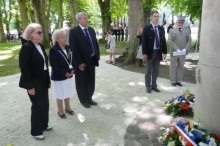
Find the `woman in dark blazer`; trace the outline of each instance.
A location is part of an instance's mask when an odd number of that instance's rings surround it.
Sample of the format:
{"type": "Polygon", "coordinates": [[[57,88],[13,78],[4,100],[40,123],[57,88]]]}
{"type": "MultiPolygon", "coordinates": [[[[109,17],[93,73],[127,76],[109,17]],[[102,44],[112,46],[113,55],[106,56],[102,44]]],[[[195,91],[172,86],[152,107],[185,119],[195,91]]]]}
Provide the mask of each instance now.
{"type": "Polygon", "coordinates": [[[74,115],[74,111],[70,108],[70,97],[73,96],[73,81],[72,79],[74,71],[72,61],[73,63],[72,53],[69,48],[66,44],[67,40],[66,35],[66,30],[62,29],[59,29],[55,30],[52,36],[53,44],[56,44],[50,49],[49,56],[49,60],[52,68],[51,79],[53,82],[54,92],[54,96],[57,100],[58,114],[61,118],[66,118],[66,115],[64,114],[63,103],[63,99],[65,103],[65,112],[71,115],[74,115]]]}
{"type": "Polygon", "coordinates": [[[48,67],[48,59],[44,46],[39,43],[42,41],[43,34],[42,31],[42,26],[36,23],[30,23],[26,28],[23,35],[24,39],[28,41],[22,45],[19,55],[19,66],[21,71],[21,75],[19,85],[19,87],[26,89],[30,99],[32,103],[31,112],[31,133],[32,137],[38,140],[42,140],[45,138],[43,134],[43,131],[47,131],[52,130],[52,129],[53,128],[48,126],[49,116],[49,105],[48,92],[48,88],[50,88],[50,81],[48,67]]]}

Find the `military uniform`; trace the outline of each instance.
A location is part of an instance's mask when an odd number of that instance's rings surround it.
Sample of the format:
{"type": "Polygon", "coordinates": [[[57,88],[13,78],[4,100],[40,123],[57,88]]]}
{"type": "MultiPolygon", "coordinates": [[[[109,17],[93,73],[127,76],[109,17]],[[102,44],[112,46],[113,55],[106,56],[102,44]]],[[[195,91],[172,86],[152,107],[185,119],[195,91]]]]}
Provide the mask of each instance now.
{"type": "Polygon", "coordinates": [[[170,80],[171,84],[174,83],[181,83],[183,75],[185,59],[187,54],[188,54],[188,50],[190,49],[191,45],[191,36],[190,29],[188,28],[181,28],[177,27],[173,29],[170,29],[169,36],[169,40],[171,48],[171,52],[170,57],[171,55],[170,62],[170,80]],[[186,50],[185,54],[179,55],[174,55],[175,52],[177,52],[177,50],[180,51],[186,50]]]}

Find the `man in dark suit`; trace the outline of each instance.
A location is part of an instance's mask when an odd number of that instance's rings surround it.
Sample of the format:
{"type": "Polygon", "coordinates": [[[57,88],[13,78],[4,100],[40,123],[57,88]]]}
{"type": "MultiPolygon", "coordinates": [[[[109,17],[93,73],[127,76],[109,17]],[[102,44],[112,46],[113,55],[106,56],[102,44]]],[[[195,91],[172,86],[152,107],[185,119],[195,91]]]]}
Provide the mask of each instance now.
{"type": "Polygon", "coordinates": [[[79,99],[81,103],[84,107],[88,108],[92,105],[97,105],[97,103],[92,100],[92,98],[95,88],[95,66],[98,66],[99,64],[98,62],[100,58],[98,42],[97,42],[95,30],[91,27],[88,26],[88,17],[86,12],[80,12],[76,14],[76,18],[79,24],[79,25],[69,31],[69,40],[70,48],[73,52],[73,58],[75,66],[75,77],[76,89],[79,99]]]}
{"type": "Polygon", "coordinates": [[[163,28],[164,27],[159,26],[158,23],[159,15],[158,11],[153,11],[151,14],[151,18],[152,24],[145,26],[142,36],[142,43],[143,59],[147,64],[147,71],[145,75],[145,84],[147,93],[151,93],[151,90],[154,90],[156,92],[160,92],[160,91],[157,87],[157,83],[156,83],[159,72],[159,66],[160,62],[162,59],[162,54],[166,55],[167,53],[167,49],[165,36],[165,32],[163,28]]]}

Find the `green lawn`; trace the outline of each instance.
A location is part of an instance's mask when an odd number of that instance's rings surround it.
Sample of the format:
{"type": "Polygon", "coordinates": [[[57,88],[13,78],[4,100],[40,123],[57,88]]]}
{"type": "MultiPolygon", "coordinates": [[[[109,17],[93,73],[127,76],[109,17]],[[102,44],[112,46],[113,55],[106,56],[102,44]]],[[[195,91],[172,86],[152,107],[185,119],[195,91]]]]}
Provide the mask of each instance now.
{"type": "Polygon", "coordinates": [[[1,43],[0,46],[0,77],[10,75],[12,75],[20,72],[20,70],[18,66],[18,57],[19,51],[21,46],[20,43],[1,43]]]}
{"type": "MultiPolygon", "coordinates": [[[[21,47],[21,44],[19,43],[0,43],[0,77],[16,74],[21,72],[20,71],[18,61],[19,52],[21,47]]],[[[124,49],[123,50],[125,43],[126,42],[118,42],[117,45],[116,54],[120,54],[124,49]]],[[[108,53],[105,49],[105,44],[101,43],[99,44],[100,48],[100,54],[103,55],[107,55],[108,53]]],[[[49,51],[49,49],[46,49],[47,54],[49,51]]]]}

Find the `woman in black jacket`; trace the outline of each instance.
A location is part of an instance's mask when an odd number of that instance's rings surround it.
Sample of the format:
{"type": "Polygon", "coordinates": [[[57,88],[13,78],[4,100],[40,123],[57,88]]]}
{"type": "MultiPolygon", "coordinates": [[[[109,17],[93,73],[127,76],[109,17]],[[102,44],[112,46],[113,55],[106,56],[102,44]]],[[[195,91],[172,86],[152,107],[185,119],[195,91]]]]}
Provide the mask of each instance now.
{"type": "Polygon", "coordinates": [[[56,30],[55,30],[52,36],[54,46],[50,49],[49,56],[49,60],[52,68],[51,79],[53,82],[54,91],[54,95],[57,101],[58,113],[61,119],[62,118],[66,118],[63,107],[63,99],[65,103],[65,112],[71,115],[75,114],[73,110],[71,109],[70,104],[70,97],[73,96],[73,82],[72,78],[74,73],[72,53],[69,48],[66,44],[67,39],[66,36],[66,30],[62,29],[58,29],[56,30]]]}
{"type": "Polygon", "coordinates": [[[43,131],[47,131],[52,130],[52,127],[48,127],[49,105],[48,92],[48,88],[50,88],[50,81],[48,67],[48,59],[44,46],[40,43],[42,40],[43,34],[42,30],[42,26],[36,23],[30,23],[26,28],[22,36],[23,36],[25,40],[28,40],[22,46],[19,55],[19,66],[21,71],[21,75],[19,85],[19,87],[24,88],[26,89],[30,99],[32,103],[31,112],[31,134],[34,138],[38,140],[42,140],[45,138],[43,134],[43,131]]]}

